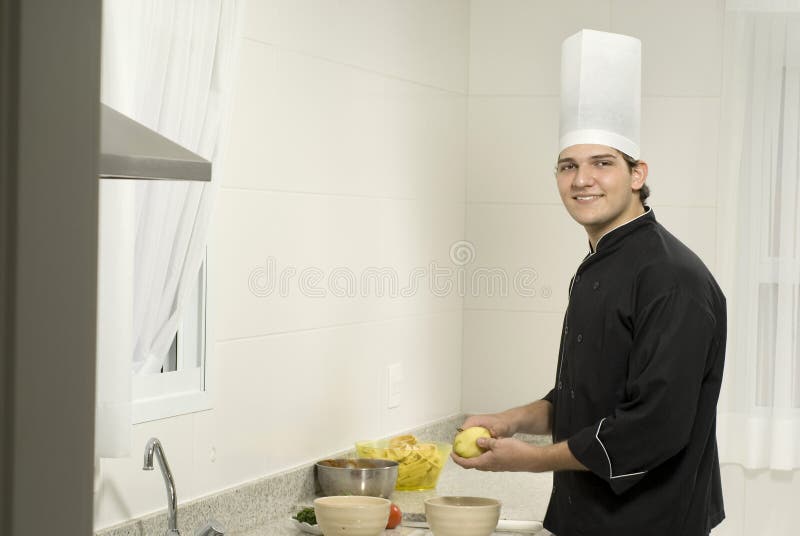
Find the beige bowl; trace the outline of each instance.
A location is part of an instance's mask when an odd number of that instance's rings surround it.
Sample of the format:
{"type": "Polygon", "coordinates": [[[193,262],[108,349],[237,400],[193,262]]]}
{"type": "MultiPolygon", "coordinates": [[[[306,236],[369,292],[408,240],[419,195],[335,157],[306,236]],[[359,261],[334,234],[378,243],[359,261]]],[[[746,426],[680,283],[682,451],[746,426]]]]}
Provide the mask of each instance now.
{"type": "Polygon", "coordinates": [[[317,522],[325,536],[379,536],[386,526],[389,515],[391,501],[384,498],[365,496],[330,496],[314,499],[314,506],[317,522]]]}
{"type": "Polygon", "coordinates": [[[445,496],[430,498],[424,501],[426,517],[434,536],[490,536],[497,525],[500,515],[501,503],[496,499],[477,497],[464,497],[445,496]]]}

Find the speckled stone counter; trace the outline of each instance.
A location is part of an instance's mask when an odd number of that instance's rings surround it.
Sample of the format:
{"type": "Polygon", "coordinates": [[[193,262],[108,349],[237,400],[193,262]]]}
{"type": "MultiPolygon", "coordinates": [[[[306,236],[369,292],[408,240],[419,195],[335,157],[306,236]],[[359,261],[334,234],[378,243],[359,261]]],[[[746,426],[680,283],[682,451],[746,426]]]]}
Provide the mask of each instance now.
{"type": "MultiPolygon", "coordinates": [[[[395,492],[391,498],[404,513],[404,519],[424,520],[424,499],[440,495],[466,495],[496,498],[502,502],[501,519],[542,521],[552,487],[552,477],[551,473],[541,474],[519,473],[488,473],[462,469],[449,459],[435,490],[412,492],[395,492]]],[[[287,518],[242,532],[233,533],[232,536],[298,536],[302,534],[287,518]]],[[[415,529],[404,527],[398,529],[384,531],[384,536],[406,536],[412,534],[415,529]]],[[[430,534],[426,529],[415,535],[430,534]]],[[[549,533],[543,530],[536,534],[543,536],[549,533]]],[[[511,535],[515,533],[504,532],[503,535],[511,535]]]]}
{"type": "MultiPolygon", "coordinates": [[[[310,505],[315,495],[313,463],[255,481],[196,500],[179,504],[179,527],[182,534],[190,535],[212,518],[222,522],[228,536],[299,536],[303,535],[289,519],[299,505],[310,505]]],[[[487,473],[462,469],[449,458],[435,490],[418,492],[395,492],[391,498],[403,510],[405,519],[424,520],[424,499],[438,495],[470,495],[496,498],[502,502],[501,519],[542,521],[552,486],[552,474],[508,473],[487,473]]],[[[162,511],[98,531],[96,536],[146,536],[163,534],[167,525],[166,512],[162,511]]],[[[455,416],[409,431],[424,441],[451,441],[454,429],[463,422],[463,416],[455,416]]],[[[384,536],[431,536],[429,531],[404,527],[384,531],[384,536]]],[[[548,439],[540,437],[522,438],[535,443],[547,443],[548,439]]],[[[345,457],[354,455],[354,451],[346,451],[328,457],[345,457]]],[[[542,530],[536,536],[546,536],[549,532],[542,530]]],[[[505,532],[499,534],[510,535],[514,533],[505,532]]]]}

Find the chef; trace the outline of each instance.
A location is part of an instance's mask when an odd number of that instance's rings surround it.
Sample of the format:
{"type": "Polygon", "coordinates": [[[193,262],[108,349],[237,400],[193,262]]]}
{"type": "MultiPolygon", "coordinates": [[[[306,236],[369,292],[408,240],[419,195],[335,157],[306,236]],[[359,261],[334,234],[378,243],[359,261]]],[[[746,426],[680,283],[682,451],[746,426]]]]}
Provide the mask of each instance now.
{"type": "Polygon", "coordinates": [[[469,417],[462,427],[485,426],[493,437],[477,440],[484,453],[474,458],[452,457],[462,467],[491,471],[553,471],[553,489],[543,526],[556,535],[706,536],[724,517],[715,431],[717,402],[722,380],[726,332],[725,298],[702,260],[657,222],[654,211],[646,205],[648,165],[639,158],[641,43],[633,37],[585,29],[565,40],[562,47],[560,144],[555,176],[561,199],[570,216],[587,230],[589,250],[570,281],[554,386],[541,400],[499,413],[469,417]],[[553,445],[536,446],[511,437],[516,433],[552,434],[553,445]]]}

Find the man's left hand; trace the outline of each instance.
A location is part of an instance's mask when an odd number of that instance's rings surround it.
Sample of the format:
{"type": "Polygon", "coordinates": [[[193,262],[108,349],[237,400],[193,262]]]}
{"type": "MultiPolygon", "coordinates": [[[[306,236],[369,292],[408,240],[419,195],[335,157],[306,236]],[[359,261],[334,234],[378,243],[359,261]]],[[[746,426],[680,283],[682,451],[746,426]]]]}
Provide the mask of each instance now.
{"type": "Polygon", "coordinates": [[[451,457],[456,464],[468,469],[477,469],[483,471],[518,471],[539,472],[561,470],[588,470],[571,453],[566,442],[543,446],[537,446],[512,438],[481,438],[477,440],[477,445],[486,451],[479,456],[472,458],[463,458],[451,452],[451,457]]]}
{"type": "Polygon", "coordinates": [[[476,441],[480,448],[487,450],[479,456],[472,458],[464,458],[452,453],[451,458],[459,465],[468,469],[476,469],[484,471],[536,471],[535,464],[537,447],[513,438],[481,438],[476,441]]]}

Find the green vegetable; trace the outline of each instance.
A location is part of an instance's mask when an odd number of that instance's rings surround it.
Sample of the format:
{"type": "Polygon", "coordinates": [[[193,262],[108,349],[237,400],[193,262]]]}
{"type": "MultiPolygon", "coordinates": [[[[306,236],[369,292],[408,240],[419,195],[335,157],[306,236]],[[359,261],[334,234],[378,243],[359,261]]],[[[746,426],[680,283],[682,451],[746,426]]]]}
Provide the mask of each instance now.
{"type": "Polygon", "coordinates": [[[316,525],[317,523],[315,512],[313,507],[306,507],[301,510],[293,517],[299,522],[304,522],[310,525],[316,525]]]}

